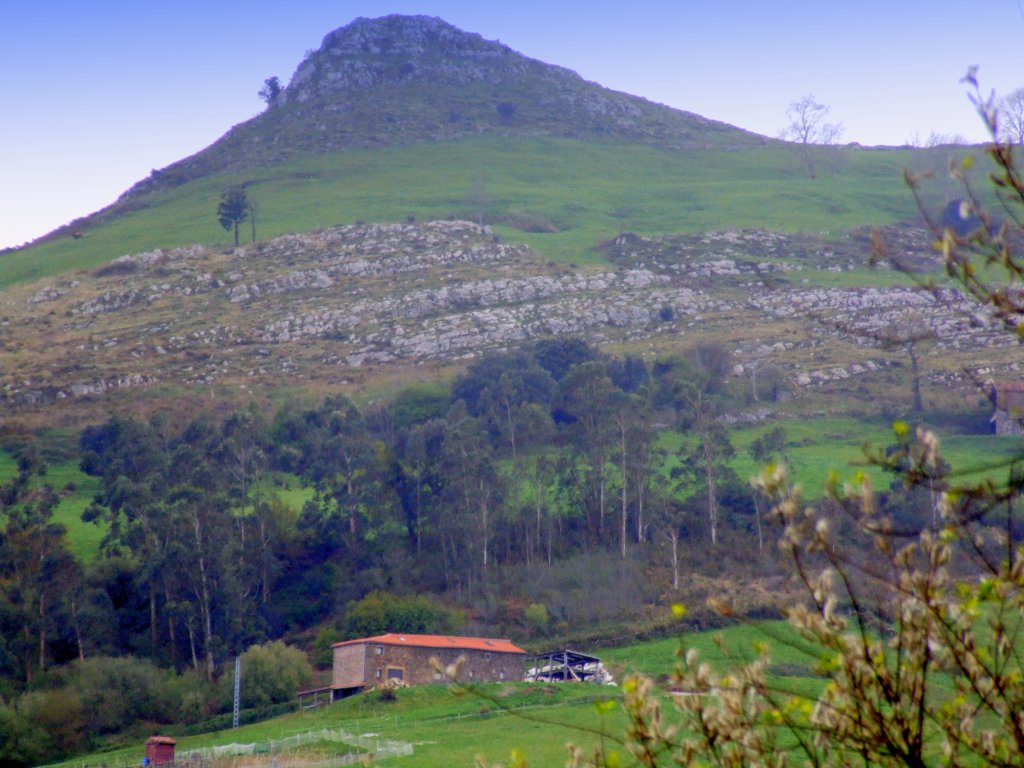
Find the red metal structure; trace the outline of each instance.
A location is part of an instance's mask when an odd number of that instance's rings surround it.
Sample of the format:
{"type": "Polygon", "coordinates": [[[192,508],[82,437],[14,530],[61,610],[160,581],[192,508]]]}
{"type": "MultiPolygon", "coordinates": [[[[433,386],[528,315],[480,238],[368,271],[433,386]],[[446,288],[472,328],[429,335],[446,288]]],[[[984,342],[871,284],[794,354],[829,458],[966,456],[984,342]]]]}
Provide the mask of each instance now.
{"type": "Polygon", "coordinates": [[[145,750],[146,764],[151,768],[156,768],[156,766],[169,766],[174,764],[175,760],[175,739],[163,736],[153,736],[148,739],[145,744],[145,750]]]}

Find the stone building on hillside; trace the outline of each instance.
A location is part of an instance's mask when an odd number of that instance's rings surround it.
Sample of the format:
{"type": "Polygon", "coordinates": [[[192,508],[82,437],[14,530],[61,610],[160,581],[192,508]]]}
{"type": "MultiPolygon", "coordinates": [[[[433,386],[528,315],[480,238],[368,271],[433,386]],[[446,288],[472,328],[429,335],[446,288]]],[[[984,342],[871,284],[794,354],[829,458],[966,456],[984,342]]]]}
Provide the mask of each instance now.
{"type": "Polygon", "coordinates": [[[437,659],[444,668],[462,656],[465,660],[460,679],[477,682],[522,681],[525,651],[504,639],[390,633],[379,636],[336,643],[333,647],[333,667],[331,699],[335,700],[383,684],[417,685],[441,682],[443,677],[431,664],[431,659],[437,659]]]}
{"type": "Polygon", "coordinates": [[[995,412],[992,418],[996,435],[1024,435],[1024,382],[1000,382],[994,384],[990,395],[995,405],[995,412]]]}

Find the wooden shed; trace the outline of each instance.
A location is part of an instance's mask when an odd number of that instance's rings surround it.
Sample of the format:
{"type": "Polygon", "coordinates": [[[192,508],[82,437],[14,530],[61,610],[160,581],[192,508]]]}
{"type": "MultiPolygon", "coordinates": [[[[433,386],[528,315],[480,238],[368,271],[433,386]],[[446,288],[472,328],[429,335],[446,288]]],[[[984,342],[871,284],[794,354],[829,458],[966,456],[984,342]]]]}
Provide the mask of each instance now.
{"type": "Polygon", "coordinates": [[[526,653],[506,639],[389,633],[384,635],[338,643],[333,646],[332,698],[337,699],[382,684],[415,685],[442,682],[443,677],[430,663],[434,658],[445,668],[461,657],[465,660],[461,675],[467,680],[479,682],[518,681],[523,680],[523,661],[526,653]]]}
{"type": "Polygon", "coordinates": [[[148,739],[145,744],[145,756],[147,765],[151,768],[164,765],[173,765],[175,761],[175,747],[176,741],[174,738],[163,736],[153,736],[148,739]]]}

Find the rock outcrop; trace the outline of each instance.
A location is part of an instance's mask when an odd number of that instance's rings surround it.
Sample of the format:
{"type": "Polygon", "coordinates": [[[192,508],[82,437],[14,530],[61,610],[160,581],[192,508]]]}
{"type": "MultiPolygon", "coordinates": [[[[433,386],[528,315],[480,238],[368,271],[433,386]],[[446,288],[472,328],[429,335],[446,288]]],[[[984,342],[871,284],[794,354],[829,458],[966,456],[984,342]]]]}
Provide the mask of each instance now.
{"type": "Polygon", "coordinates": [[[945,365],[930,367],[930,376],[956,377],[958,367],[975,365],[974,353],[984,349],[985,364],[998,366],[1008,338],[951,289],[939,301],[908,286],[829,286],[830,275],[846,271],[855,246],[844,239],[829,241],[757,231],[649,238],[623,234],[602,246],[612,265],[580,267],[548,261],[525,245],[504,242],[487,227],[459,220],[419,223],[354,225],[290,235],[224,252],[194,246],[122,256],[88,274],[9,291],[0,307],[0,400],[12,406],[107,396],[120,391],[165,386],[216,385],[272,388],[287,383],[332,384],[392,366],[442,365],[543,337],[577,335],[596,343],[655,344],[673,349],[713,339],[735,350],[734,375],[755,377],[769,364],[796,388],[828,386],[884,371],[901,359],[900,334],[909,328],[928,337],[923,354],[943,357],[945,365]]]}

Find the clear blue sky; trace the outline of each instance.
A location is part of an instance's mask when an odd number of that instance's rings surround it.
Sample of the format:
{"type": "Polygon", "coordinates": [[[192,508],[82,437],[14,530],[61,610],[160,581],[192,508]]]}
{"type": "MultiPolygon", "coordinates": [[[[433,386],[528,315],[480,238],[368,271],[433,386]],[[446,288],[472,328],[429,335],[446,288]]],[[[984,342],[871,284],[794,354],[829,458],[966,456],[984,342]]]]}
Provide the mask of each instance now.
{"type": "Polygon", "coordinates": [[[264,0],[9,0],[0,22],[0,70],[5,74],[0,113],[0,247],[21,243],[108,204],[137,180],[212,143],[229,128],[261,111],[257,91],[266,77],[276,75],[287,83],[306,50],[318,47],[324,35],[356,18],[400,13],[432,15],[544,61],[572,68],[588,80],[774,137],[785,123],[786,104],[809,92],[832,107],[832,119],[845,124],[844,140],[867,144],[901,144],[933,132],[984,138],[959,81],[969,65],[977,65],[984,86],[1004,93],[1024,84],[1024,0],[792,0],[653,0],[489,3],[484,0],[384,1],[264,0]]]}

